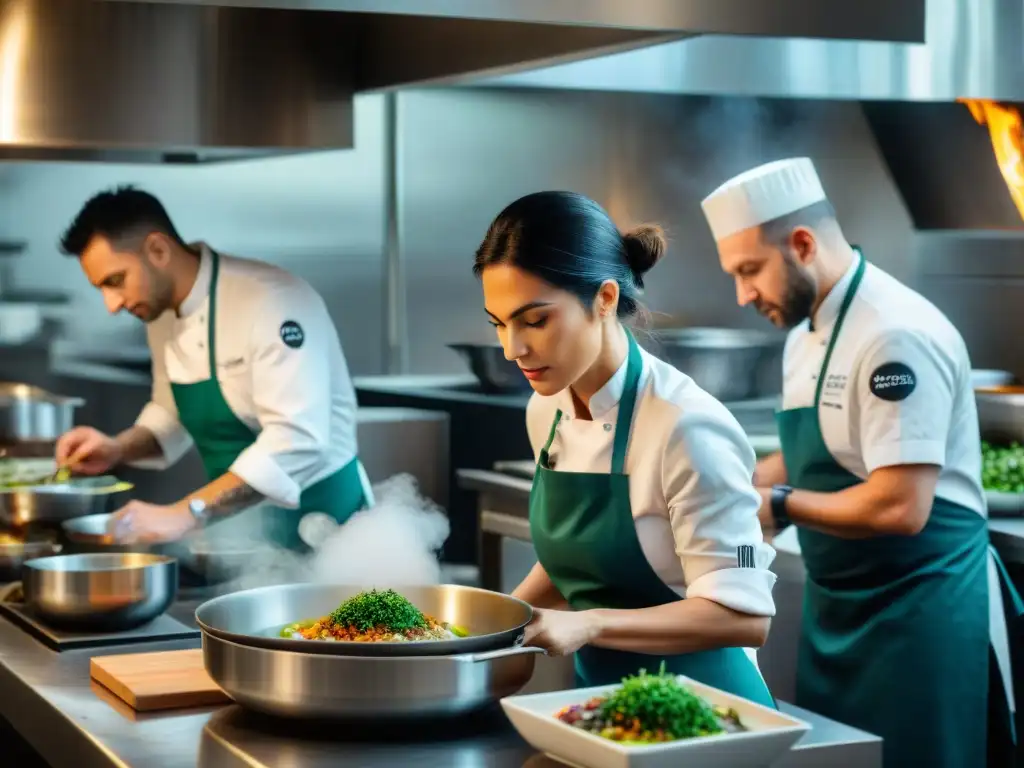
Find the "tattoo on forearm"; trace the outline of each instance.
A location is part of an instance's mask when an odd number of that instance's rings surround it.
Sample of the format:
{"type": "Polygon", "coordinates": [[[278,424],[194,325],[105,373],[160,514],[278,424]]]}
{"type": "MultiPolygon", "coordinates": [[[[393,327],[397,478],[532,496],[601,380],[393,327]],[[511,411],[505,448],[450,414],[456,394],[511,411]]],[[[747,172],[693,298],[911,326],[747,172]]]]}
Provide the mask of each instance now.
{"type": "Polygon", "coordinates": [[[254,505],[262,501],[265,497],[247,484],[243,484],[221,491],[207,506],[207,511],[213,516],[229,515],[247,507],[254,505]]]}

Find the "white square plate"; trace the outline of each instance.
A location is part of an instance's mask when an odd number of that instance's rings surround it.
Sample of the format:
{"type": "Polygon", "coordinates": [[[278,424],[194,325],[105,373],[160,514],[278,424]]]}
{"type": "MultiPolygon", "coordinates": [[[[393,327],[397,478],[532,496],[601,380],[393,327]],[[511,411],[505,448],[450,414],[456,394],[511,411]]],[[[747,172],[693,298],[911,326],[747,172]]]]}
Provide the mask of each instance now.
{"type": "Polygon", "coordinates": [[[748,731],[687,739],[660,744],[628,746],[603,738],[561,722],[555,715],[565,706],[584,703],[593,697],[609,693],[620,686],[613,685],[536,694],[510,696],[502,699],[501,704],[507,716],[519,733],[531,746],[557,760],[579,768],[677,768],[684,765],[705,768],[768,768],[811,728],[807,723],[780,712],[702,684],[681,675],[677,679],[711,704],[734,708],[748,731]]]}

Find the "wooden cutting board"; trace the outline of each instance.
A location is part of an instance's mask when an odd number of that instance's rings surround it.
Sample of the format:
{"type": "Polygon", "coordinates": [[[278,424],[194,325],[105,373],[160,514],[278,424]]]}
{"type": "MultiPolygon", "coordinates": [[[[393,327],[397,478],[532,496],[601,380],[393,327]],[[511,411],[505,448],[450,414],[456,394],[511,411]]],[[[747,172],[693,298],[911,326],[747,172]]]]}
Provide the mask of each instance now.
{"type": "Polygon", "coordinates": [[[100,656],[90,658],[90,676],[136,711],[148,711],[205,706],[229,703],[231,699],[211,679],[204,667],[201,649],[100,656]]]}

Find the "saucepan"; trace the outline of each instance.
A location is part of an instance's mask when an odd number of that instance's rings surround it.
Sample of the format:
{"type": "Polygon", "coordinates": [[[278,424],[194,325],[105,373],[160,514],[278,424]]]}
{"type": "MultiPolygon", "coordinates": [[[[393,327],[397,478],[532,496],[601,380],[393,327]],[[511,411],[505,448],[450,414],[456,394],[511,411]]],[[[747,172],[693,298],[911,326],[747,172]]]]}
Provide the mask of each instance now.
{"type": "Polygon", "coordinates": [[[119,631],[142,625],[162,614],[170,607],[176,597],[178,580],[177,563],[173,557],[144,553],[71,554],[31,559],[22,566],[22,589],[26,606],[41,619],[52,626],[78,630],[119,631]]]}
{"type": "Polygon", "coordinates": [[[291,584],[244,591],[214,598],[198,607],[195,618],[203,634],[204,663],[209,674],[238,704],[274,716],[355,719],[451,715],[473,711],[518,691],[530,680],[540,648],[522,646],[523,630],[532,617],[532,607],[516,598],[485,590],[455,585],[394,588],[423,612],[469,630],[469,637],[438,641],[366,643],[284,639],[277,635],[285,625],[328,614],[341,603],[369,587],[309,584],[291,584]]]}

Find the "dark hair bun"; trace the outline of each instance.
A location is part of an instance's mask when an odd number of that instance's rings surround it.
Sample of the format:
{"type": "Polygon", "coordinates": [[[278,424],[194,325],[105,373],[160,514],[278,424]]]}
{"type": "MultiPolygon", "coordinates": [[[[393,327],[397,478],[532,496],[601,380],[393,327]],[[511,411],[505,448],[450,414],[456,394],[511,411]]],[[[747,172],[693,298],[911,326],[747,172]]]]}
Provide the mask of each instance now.
{"type": "Polygon", "coordinates": [[[646,273],[662,258],[667,248],[667,242],[663,229],[655,224],[643,224],[624,234],[623,241],[626,251],[627,260],[634,274],[639,277],[646,273]]]}

